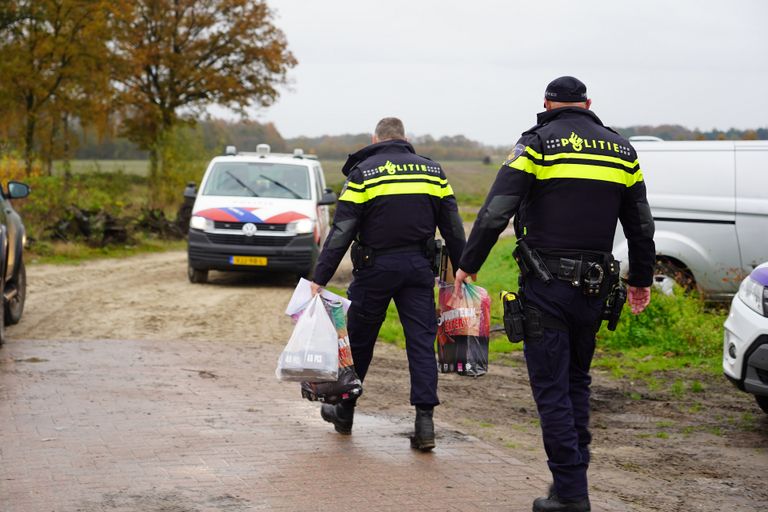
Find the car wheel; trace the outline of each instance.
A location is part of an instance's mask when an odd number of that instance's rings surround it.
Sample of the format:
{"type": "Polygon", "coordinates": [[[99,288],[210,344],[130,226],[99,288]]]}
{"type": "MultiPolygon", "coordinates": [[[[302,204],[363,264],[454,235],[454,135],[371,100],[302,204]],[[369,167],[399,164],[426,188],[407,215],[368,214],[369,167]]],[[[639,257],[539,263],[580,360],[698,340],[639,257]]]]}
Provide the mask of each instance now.
{"type": "MultiPolygon", "coordinates": [[[[5,340],[5,307],[0,307],[0,348],[4,344],[5,340]]],[[[0,300],[5,300],[0,295],[0,300]]]]}
{"type": "Polygon", "coordinates": [[[676,284],[681,287],[684,291],[689,292],[696,289],[696,283],[693,275],[687,267],[669,258],[658,258],[656,262],[654,273],[654,286],[658,288],[667,295],[671,295],[673,287],[676,284]]]}
{"type": "Polygon", "coordinates": [[[190,265],[188,268],[188,278],[191,283],[197,283],[202,284],[207,282],[208,278],[208,270],[198,269],[195,268],[190,265]]]}
{"type": "Polygon", "coordinates": [[[768,396],[765,396],[755,395],[756,400],[761,409],[767,414],[768,414],[768,396]]]}
{"type": "Polygon", "coordinates": [[[24,308],[26,296],[26,272],[23,260],[21,259],[15,283],[16,293],[10,300],[5,303],[4,312],[4,320],[5,324],[10,325],[18,324],[21,319],[24,308]]]}

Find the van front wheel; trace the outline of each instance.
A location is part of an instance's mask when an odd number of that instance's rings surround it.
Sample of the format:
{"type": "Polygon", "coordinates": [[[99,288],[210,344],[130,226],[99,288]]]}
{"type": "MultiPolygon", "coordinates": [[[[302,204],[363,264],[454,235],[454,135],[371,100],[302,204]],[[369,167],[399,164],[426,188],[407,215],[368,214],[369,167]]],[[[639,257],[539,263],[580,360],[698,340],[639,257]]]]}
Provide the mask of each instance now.
{"type": "Polygon", "coordinates": [[[207,282],[208,278],[208,270],[197,269],[189,265],[188,268],[188,278],[191,283],[197,283],[202,284],[207,282]]]}

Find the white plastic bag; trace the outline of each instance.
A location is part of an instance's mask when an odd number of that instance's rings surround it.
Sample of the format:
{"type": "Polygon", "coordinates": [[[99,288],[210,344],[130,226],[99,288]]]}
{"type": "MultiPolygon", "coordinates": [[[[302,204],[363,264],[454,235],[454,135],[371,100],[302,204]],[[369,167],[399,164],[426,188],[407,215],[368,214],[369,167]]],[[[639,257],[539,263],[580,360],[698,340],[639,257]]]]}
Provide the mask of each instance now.
{"type": "MultiPolygon", "coordinates": [[[[288,305],[284,313],[297,321],[312,298],[311,291],[311,281],[301,277],[291,297],[288,305]]],[[[320,294],[326,300],[332,302],[341,302],[345,315],[351,304],[350,300],[333,293],[325,289],[321,289],[320,294]]]]}
{"type": "Polygon", "coordinates": [[[304,312],[300,317],[285,348],[280,356],[276,370],[276,376],[279,380],[288,381],[335,381],[338,377],[338,337],[337,332],[324,306],[320,295],[316,295],[311,299],[304,312]]]}

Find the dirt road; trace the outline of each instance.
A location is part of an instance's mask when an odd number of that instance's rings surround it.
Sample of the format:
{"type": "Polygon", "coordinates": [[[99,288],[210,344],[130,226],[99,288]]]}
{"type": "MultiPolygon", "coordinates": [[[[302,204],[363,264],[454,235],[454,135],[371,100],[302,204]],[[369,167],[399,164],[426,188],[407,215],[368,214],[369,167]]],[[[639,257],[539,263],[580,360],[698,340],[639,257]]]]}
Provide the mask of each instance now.
{"type": "MultiPolygon", "coordinates": [[[[768,472],[768,417],[759,410],[750,396],[736,392],[722,377],[701,377],[704,389],[698,392],[648,388],[595,372],[593,392],[593,461],[590,470],[591,486],[598,492],[608,493],[636,511],[719,511],[740,512],[768,510],[768,490],[764,479],[768,472]]],[[[295,282],[288,275],[268,278],[212,273],[210,285],[192,285],[186,280],[184,252],[173,252],[117,260],[105,260],[73,266],[29,265],[29,296],[22,323],[7,330],[11,339],[70,340],[125,339],[161,342],[172,340],[229,340],[280,345],[289,337],[291,326],[281,315],[295,282]]],[[[546,472],[537,419],[521,355],[514,354],[492,365],[490,375],[474,380],[452,375],[441,376],[442,406],[436,411],[440,420],[505,449],[517,459],[539,465],[546,472]]],[[[380,343],[368,380],[362,406],[400,414],[408,410],[407,367],[404,351],[380,343]]],[[[340,287],[349,277],[348,268],[337,277],[340,287]]]]}

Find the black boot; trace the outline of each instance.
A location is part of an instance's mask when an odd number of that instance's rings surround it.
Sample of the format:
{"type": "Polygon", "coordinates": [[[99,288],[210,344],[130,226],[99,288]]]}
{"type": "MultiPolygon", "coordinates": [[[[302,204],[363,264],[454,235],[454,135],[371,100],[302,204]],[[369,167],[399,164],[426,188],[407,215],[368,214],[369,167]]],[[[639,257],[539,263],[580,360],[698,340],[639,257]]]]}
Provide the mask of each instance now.
{"type": "Polygon", "coordinates": [[[577,500],[566,500],[558,497],[550,487],[550,492],[548,497],[541,497],[536,499],[533,503],[533,512],[591,512],[591,507],[590,502],[588,497],[577,500]]]}
{"type": "Polygon", "coordinates": [[[351,404],[347,402],[343,402],[335,405],[325,404],[321,405],[321,416],[326,422],[333,423],[336,431],[341,434],[346,435],[350,435],[352,430],[355,404],[351,404]]]}
{"type": "Polygon", "coordinates": [[[436,446],[433,421],[433,408],[424,408],[416,406],[415,431],[414,436],[411,437],[411,448],[426,452],[430,451],[436,446]]]}

